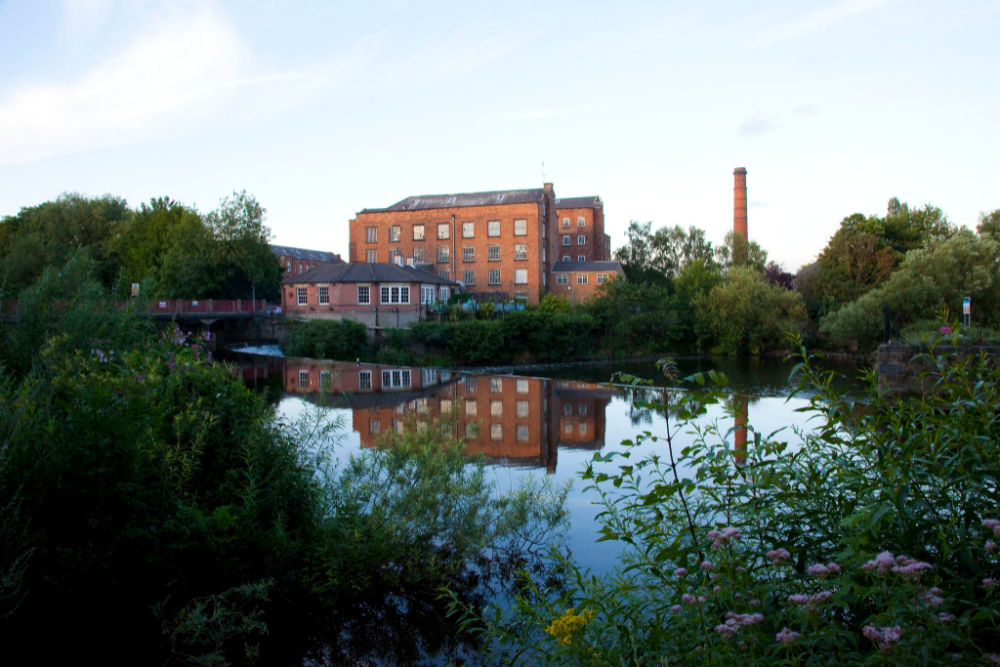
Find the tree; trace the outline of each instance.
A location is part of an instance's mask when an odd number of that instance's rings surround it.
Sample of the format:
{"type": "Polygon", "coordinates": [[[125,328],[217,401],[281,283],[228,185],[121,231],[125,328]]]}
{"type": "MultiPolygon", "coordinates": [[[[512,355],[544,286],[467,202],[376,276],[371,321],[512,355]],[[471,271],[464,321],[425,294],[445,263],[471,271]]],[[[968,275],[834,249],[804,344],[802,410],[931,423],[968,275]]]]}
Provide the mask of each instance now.
{"type": "Polygon", "coordinates": [[[854,340],[863,346],[875,344],[882,335],[881,305],[888,305],[901,326],[934,319],[958,317],[964,296],[971,296],[977,312],[985,315],[984,323],[998,322],[997,313],[1000,306],[1000,267],[996,261],[1000,248],[998,242],[988,237],[980,237],[963,228],[949,238],[909,252],[898,269],[883,285],[864,294],[852,302],[825,316],[821,321],[821,332],[828,334],[836,343],[847,344],[854,340]]]}
{"type": "Polygon", "coordinates": [[[691,225],[686,231],[681,226],[663,227],[652,233],[651,222],[641,224],[631,220],[627,233],[628,240],[627,244],[615,251],[615,258],[621,262],[628,281],[665,285],[690,263],[699,260],[711,262],[714,254],[712,244],[705,239],[705,231],[691,225]]]}
{"type": "Polygon", "coordinates": [[[767,261],[767,252],[755,241],[738,238],[731,231],[726,234],[724,244],[715,249],[715,261],[726,270],[734,267],[747,266],[763,272],[767,261]]]}
{"type": "Polygon", "coordinates": [[[785,345],[788,334],[795,331],[805,317],[804,306],[800,294],[771,284],[762,273],[751,267],[732,267],[725,280],[696,300],[697,316],[696,328],[699,334],[699,344],[704,348],[731,354],[758,354],[768,349],[779,349],[785,345]]]}
{"type": "Polygon", "coordinates": [[[270,231],[264,224],[265,211],[253,197],[242,191],[223,199],[218,210],[206,215],[206,222],[213,235],[217,250],[216,265],[212,268],[218,273],[216,289],[226,293],[231,298],[249,298],[252,294],[269,299],[278,299],[280,295],[280,283],[283,273],[277,258],[269,248],[270,231]]]}
{"type": "Polygon", "coordinates": [[[981,213],[977,229],[977,233],[981,236],[992,238],[997,241],[1000,241],[1000,208],[988,214],[986,213],[981,213]]]}

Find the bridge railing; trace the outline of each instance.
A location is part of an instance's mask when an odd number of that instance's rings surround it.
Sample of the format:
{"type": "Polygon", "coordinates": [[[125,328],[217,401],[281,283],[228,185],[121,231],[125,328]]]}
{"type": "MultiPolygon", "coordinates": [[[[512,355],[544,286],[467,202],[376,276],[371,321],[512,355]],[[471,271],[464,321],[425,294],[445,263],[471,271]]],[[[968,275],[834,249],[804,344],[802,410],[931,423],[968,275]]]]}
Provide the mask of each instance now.
{"type": "MultiPolygon", "coordinates": [[[[148,312],[152,315],[172,316],[177,315],[218,315],[218,316],[261,313],[267,308],[268,304],[266,300],[234,299],[156,299],[149,302],[148,312]]],[[[0,315],[7,316],[16,316],[19,305],[19,300],[0,300],[0,315]]],[[[54,305],[57,313],[66,310],[66,302],[59,302],[54,305]]],[[[116,302],[119,308],[125,308],[128,302],[116,302]]]]}

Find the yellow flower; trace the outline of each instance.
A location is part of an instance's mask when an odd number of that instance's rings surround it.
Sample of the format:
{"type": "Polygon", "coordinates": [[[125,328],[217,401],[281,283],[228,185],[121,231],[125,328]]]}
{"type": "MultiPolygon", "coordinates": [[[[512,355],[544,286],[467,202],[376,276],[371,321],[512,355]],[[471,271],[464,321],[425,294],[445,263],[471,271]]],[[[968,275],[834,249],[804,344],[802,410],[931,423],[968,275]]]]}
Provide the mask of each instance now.
{"type": "Polygon", "coordinates": [[[574,633],[584,626],[592,619],[595,614],[593,610],[588,609],[578,614],[574,612],[574,608],[568,608],[562,615],[552,621],[550,625],[546,628],[546,632],[551,635],[562,645],[567,646],[572,643],[574,633]]]}

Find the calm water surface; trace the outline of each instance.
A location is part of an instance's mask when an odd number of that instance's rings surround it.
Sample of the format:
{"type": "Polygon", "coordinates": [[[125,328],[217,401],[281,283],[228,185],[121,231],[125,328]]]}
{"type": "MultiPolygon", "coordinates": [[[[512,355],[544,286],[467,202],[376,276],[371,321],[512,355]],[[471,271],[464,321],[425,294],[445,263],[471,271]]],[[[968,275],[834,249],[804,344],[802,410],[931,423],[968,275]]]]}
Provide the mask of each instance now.
{"type": "MultiPolygon", "coordinates": [[[[317,410],[343,421],[344,435],[332,447],[340,460],[375,444],[381,432],[403,428],[407,420],[431,418],[455,411],[457,431],[466,435],[469,451],[486,456],[490,473],[501,488],[512,488],[531,479],[571,485],[566,505],[569,513],[568,543],[577,561],[599,573],[609,571],[621,549],[617,543],[597,542],[596,493],[586,491],[579,475],[596,452],[625,449],[621,442],[645,431],[662,437],[668,428],[661,412],[633,408],[627,388],[608,383],[618,370],[663,384],[663,377],[652,362],[609,365],[581,364],[541,367],[489,373],[304,359],[259,357],[241,365],[245,381],[276,394],[279,413],[292,420],[317,410]]],[[[794,363],[776,360],[681,359],[676,360],[680,376],[717,369],[729,377],[730,406],[745,406],[751,433],[772,434],[794,445],[814,415],[798,410],[809,406],[806,396],[790,396],[796,384],[788,379],[794,363]]],[[[717,424],[720,436],[732,444],[737,431],[724,406],[714,406],[700,424],[717,424]]],[[[850,387],[857,370],[852,365],[836,369],[846,376],[841,386],[850,387]]],[[[643,453],[665,448],[663,441],[641,445],[643,453]]],[[[691,442],[693,435],[680,433],[677,447],[691,442]]]]}

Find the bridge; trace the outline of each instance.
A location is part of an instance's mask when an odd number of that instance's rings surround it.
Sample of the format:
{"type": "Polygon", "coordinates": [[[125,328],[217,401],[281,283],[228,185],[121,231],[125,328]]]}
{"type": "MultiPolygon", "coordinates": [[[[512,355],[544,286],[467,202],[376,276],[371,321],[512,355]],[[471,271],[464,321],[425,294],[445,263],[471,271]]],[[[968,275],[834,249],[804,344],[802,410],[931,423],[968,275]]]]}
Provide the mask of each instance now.
{"type": "MultiPolygon", "coordinates": [[[[173,320],[197,320],[209,326],[216,321],[224,319],[250,319],[256,317],[276,317],[281,315],[281,308],[276,304],[269,304],[266,300],[234,299],[157,299],[149,302],[147,310],[148,316],[154,319],[173,320]]],[[[19,300],[2,300],[0,304],[0,320],[16,321],[19,304],[19,300]]],[[[57,301],[53,303],[55,312],[66,311],[69,301],[57,301]]],[[[130,303],[125,301],[117,301],[118,307],[123,309],[130,303]]]]}

